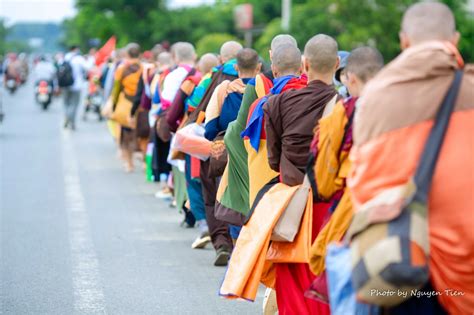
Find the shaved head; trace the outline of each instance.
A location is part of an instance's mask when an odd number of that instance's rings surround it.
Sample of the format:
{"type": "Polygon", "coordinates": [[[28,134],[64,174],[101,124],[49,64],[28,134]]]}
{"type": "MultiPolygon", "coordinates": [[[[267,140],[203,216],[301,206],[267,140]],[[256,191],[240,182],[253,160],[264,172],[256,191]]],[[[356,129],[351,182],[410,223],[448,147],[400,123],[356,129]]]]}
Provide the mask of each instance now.
{"type": "Polygon", "coordinates": [[[154,59],[157,60],[158,57],[160,53],[164,52],[165,50],[161,44],[157,44],[153,47],[152,51],[154,59]]]}
{"type": "Polygon", "coordinates": [[[201,72],[201,73],[205,74],[210,72],[213,68],[217,66],[219,62],[217,56],[211,53],[206,53],[208,54],[204,54],[200,59],[198,65],[201,72]]]}
{"type": "Polygon", "coordinates": [[[177,63],[184,62],[194,62],[196,56],[194,47],[191,43],[187,42],[179,42],[174,45],[173,46],[173,50],[176,60],[177,63]]]}
{"type": "Polygon", "coordinates": [[[226,62],[229,60],[236,58],[238,51],[242,49],[243,47],[241,44],[235,41],[226,41],[221,47],[220,51],[220,55],[222,62],[226,62]]]}
{"type": "Polygon", "coordinates": [[[410,6],[403,16],[402,23],[402,33],[404,33],[411,42],[419,42],[431,40],[452,40],[456,33],[455,19],[449,7],[444,4],[437,2],[421,2],[410,6]]]}
{"type": "Polygon", "coordinates": [[[361,47],[353,50],[348,57],[347,62],[346,68],[345,68],[347,72],[350,72],[357,76],[364,84],[373,77],[384,66],[384,62],[383,58],[381,54],[377,49],[370,47],[361,47]]]}
{"type": "Polygon", "coordinates": [[[336,71],[335,67],[337,63],[338,59],[338,46],[336,41],[331,37],[327,35],[322,34],[318,34],[310,39],[305,45],[304,54],[305,58],[309,64],[310,68],[317,73],[325,74],[336,71]]]}
{"type": "Polygon", "coordinates": [[[280,76],[292,74],[299,74],[301,67],[301,53],[299,49],[292,44],[284,44],[276,47],[276,48],[272,53],[272,69],[280,76]]]}
{"type": "Polygon", "coordinates": [[[173,65],[173,59],[171,53],[167,52],[163,52],[159,54],[157,60],[160,66],[161,65],[166,65],[170,66],[173,65]]]}
{"type": "Polygon", "coordinates": [[[126,47],[126,51],[129,57],[132,58],[138,58],[140,54],[140,46],[136,43],[129,43],[126,47]]]}
{"type": "Polygon", "coordinates": [[[258,54],[254,49],[248,48],[243,48],[238,52],[236,57],[237,59],[237,64],[240,71],[253,71],[258,67],[259,63],[259,58],[258,54]]]}
{"type": "Polygon", "coordinates": [[[273,51],[274,50],[279,46],[284,45],[288,45],[286,44],[292,45],[295,47],[297,47],[297,43],[296,39],[292,36],[287,34],[279,34],[273,38],[271,44],[271,48],[269,48],[273,51]]]}

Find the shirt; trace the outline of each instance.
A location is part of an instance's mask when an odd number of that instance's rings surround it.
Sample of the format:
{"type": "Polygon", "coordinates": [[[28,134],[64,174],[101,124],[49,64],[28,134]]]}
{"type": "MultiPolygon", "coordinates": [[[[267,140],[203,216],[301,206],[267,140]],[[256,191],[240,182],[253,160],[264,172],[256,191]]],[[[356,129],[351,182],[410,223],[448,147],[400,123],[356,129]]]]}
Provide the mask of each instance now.
{"type": "Polygon", "coordinates": [[[65,57],[65,61],[69,62],[71,66],[73,74],[74,82],[70,89],[74,91],[81,91],[86,81],[85,79],[85,75],[87,71],[87,65],[85,59],[80,55],[74,52],[69,52],[65,57]]]}
{"type": "Polygon", "coordinates": [[[52,81],[55,77],[56,72],[56,68],[54,66],[51,62],[43,61],[41,61],[35,66],[33,75],[36,82],[42,80],[52,81]]]}

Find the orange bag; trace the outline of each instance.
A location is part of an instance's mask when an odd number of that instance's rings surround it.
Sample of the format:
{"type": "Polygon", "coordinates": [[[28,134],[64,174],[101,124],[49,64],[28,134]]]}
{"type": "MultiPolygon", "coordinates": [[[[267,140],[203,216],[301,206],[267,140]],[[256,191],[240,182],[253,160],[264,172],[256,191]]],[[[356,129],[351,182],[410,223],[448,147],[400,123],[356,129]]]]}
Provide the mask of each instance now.
{"type": "Polygon", "coordinates": [[[293,242],[286,242],[272,241],[267,253],[266,260],[275,263],[309,263],[311,245],[313,216],[313,208],[312,191],[309,192],[304,215],[300,227],[300,229],[293,242]]]}

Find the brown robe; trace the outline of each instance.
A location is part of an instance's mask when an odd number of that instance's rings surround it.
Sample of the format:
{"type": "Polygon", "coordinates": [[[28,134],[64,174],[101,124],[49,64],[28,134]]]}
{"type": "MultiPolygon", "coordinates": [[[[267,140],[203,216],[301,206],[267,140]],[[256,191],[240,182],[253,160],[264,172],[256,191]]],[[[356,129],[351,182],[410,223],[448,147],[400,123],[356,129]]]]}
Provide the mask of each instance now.
{"type": "Polygon", "coordinates": [[[290,91],[270,97],[268,101],[263,107],[265,118],[265,125],[267,140],[268,158],[271,169],[281,173],[281,181],[286,184],[292,186],[302,184],[306,166],[308,162],[310,145],[313,138],[313,130],[323,113],[325,106],[337,93],[333,85],[328,85],[319,80],[315,80],[308,83],[308,86],[302,89],[290,91]]]}
{"type": "MultiPolygon", "coordinates": [[[[214,212],[217,190],[218,187],[216,178],[211,178],[209,175],[209,160],[200,162],[200,178],[202,186],[202,191],[206,213],[206,220],[208,224],[212,242],[215,249],[225,246],[232,249],[232,241],[228,232],[228,224],[215,218],[214,212]]],[[[200,111],[205,113],[208,104],[214,91],[219,84],[226,80],[232,81],[238,77],[226,74],[225,74],[222,69],[213,73],[212,76],[211,82],[197,108],[190,114],[188,122],[189,123],[197,122],[200,111]]]]}

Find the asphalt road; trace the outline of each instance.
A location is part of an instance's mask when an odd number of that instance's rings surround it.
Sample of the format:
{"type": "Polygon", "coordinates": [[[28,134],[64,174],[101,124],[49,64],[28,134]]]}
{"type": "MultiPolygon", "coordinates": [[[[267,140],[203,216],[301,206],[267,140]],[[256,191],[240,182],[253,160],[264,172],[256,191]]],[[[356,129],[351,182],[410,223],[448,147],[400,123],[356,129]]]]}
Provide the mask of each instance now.
{"type": "Polygon", "coordinates": [[[157,200],[153,195],[157,188],[156,184],[146,182],[143,172],[138,170],[131,174],[124,173],[117,158],[116,149],[104,123],[99,123],[91,116],[88,122],[78,121],[77,132],[62,130],[62,103],[57,99],[45,113],[33,102],[33,91],[30,83],[11,96],[2,91],[5,120],[0,126],[0,177],[1,245],[0,314],[257,314],[261,313],[262,293],[255,303],[223,300],[216,295],[226,268],[213,267],[214,251],[210,248],[203,250],[192,250],[190,246],[199,231],[179,227],[182,217],[176,209],[169,208],[167,202],[157,200]]]}

